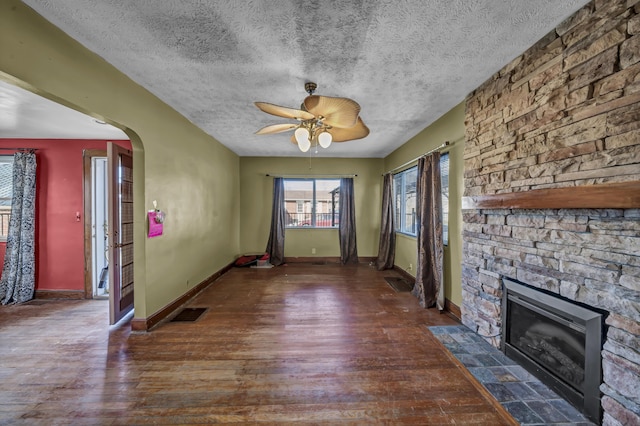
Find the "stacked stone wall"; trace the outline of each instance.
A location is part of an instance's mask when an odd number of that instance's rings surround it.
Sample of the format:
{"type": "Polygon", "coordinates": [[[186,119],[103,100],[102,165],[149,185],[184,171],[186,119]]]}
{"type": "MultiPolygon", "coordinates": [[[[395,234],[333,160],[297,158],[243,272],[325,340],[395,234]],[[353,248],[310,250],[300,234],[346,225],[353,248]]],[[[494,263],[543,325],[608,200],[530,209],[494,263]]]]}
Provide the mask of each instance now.
{"type": "MultiPolygon", "coordinates": [[[[640,0],[595,0],[580,10],[468,96],[466,110],[465,197],[640,180],[640,0]]],[[[603,351],[603,424],[640,424],[640,209],[547,209],[541,210],[494,209],[490,210],[465,210],[463,214],[462,321],[495,345],[500,344],[502,278],[507,277],[554,292],[563,297],[609,311],[607,336],[603,351]]]]}

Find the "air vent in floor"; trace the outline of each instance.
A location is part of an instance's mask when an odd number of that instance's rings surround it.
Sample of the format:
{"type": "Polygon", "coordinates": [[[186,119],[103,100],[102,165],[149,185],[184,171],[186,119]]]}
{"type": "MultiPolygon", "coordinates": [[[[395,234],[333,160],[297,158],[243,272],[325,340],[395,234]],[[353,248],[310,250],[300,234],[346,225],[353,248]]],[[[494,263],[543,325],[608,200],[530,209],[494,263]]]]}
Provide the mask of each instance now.
{"type": "Polygon", "coordinates": [[[203,313],[208,309],[206,308],[183,308],[170,322],[193,322],[199,319],[203,313]]]}

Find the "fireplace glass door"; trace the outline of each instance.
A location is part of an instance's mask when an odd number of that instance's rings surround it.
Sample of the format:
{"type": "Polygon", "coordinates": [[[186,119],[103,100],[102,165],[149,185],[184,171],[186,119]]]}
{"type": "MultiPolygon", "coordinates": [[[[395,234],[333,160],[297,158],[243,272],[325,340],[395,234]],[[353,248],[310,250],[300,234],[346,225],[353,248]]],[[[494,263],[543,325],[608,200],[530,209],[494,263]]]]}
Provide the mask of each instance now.
{"type": "Polygon", "coordinates": [[[511,300],[507,311],[509,316],[508,321],[509,327],[507,341],[515,347],[578,391],[583,393],[585,369],[585,328],[576,324],[566,324],[566,321],[548,313],[543,315],[530,308],[521,302],[517,303],[511,300]]]}
{"type": "Polygon", "coordinates": [[[509,356],[573,404],[595,422],[599,422],[601,417],[600,388],[602,374],[601,353],[603,341],[606,313],[565,300],[558,295],[549,293],[503,277],[504,287],[502,305],[502,318],[503,322],[501,348],[509,356]]]}

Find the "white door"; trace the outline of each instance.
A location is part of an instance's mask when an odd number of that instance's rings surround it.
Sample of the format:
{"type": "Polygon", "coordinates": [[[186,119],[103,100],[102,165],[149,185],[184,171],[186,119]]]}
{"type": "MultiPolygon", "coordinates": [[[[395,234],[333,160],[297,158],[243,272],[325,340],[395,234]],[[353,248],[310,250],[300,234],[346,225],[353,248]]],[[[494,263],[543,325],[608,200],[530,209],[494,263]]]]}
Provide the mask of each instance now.
{"type": "Polygon", "coordinates": [[[91,236],[92,258],[92,292],[94,298],[107,297],[109,292],[108,277],[108,242],[107,238],[108,222],[108,201],[107,178],[107,157],[91,157],[91,181],[92,188],[91,193],[92,197],[91,204],[91,228],[92,232],[91,236]]]}

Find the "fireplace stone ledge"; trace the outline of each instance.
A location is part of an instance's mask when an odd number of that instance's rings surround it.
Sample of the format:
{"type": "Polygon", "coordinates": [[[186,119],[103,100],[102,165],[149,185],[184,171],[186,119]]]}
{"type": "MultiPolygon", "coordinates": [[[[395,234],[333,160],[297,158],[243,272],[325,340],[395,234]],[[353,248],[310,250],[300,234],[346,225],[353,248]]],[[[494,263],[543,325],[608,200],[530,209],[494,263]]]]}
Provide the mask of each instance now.
{"type": "Polygon", "coordinates": [[[565,426],[594,425],[585,416],[519,365],[465,326],[432,326],[427,328],[445,347],[503,407],[522,425],[561,425],[565,426]]]}

